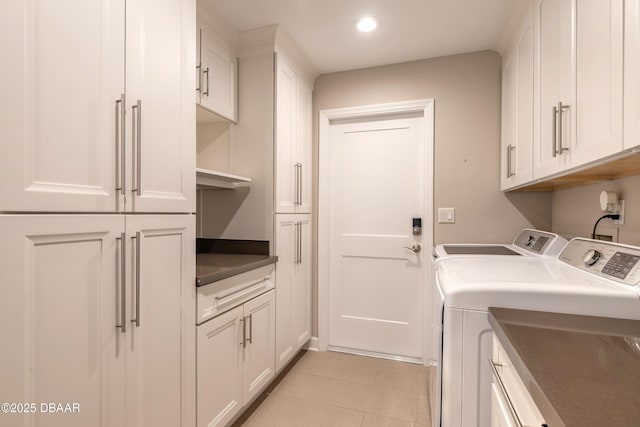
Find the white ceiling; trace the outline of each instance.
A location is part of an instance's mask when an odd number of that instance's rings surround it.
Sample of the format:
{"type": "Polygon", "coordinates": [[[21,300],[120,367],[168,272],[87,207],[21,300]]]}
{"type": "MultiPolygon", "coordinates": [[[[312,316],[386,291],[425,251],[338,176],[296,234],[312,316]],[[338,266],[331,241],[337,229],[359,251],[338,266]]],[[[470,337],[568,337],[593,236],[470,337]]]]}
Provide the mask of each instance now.
{"type": "Polygon", "coordinates": [[[499,38],[511,9],[520,0],[205,0],[211,5],[239,32],[279,23],[293,38],[321,74],[461,53],[497,48],[499,38]],[[355,19],[367,15],[375,16],[383,20],[381,29],[373,33],[357,33],[352,24],[355,19]]]}

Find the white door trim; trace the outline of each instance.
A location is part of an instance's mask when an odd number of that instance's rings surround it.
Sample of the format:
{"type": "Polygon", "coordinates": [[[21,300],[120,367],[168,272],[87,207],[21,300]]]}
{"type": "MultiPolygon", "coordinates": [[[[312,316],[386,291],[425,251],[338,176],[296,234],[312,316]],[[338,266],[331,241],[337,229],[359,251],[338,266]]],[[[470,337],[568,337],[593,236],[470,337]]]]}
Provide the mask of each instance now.
{"type": "MultiPolygon", "coordinates": [[[[423,237],[424,249],[430,251],[433,246],[433,203],[434,137],[434,99],[429,99],[322,110],[319,113],[319,142],[318,225],[318,350],[328,350],[329,335],[329,204],[329,127],[332,120],[348,119],[393,114],[422,112],[424,119],[424,150],[425,156],[424,163],[426,172],[425,193],[425,208],[423,226],[423,237]]],[[[431,350],[431,340],[428,336],[425,340],[424,360],[428,360],[431,350]]],[[[424,283],[429,286],[429,268],[424,267],[424,283]]],[[[425,292],[425,309],[430,307],[430,292],[425,292]]],[[[425,319],[425,334],[430,330],[425,319]]]]}

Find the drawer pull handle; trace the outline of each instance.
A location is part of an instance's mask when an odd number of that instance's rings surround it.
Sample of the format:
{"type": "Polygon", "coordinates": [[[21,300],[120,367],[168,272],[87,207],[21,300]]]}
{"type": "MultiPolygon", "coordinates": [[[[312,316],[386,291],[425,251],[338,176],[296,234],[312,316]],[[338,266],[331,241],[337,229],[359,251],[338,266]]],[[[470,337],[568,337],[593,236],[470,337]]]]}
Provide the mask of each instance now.
{"type": "Polygon", "coordinates": [[[524,427],[509,396],[497,370],[497,366],[502,366],[504,365],[494,362],[490,357],[488,360],[492,371],[494,376],[501,391],[506,400],[509,410],[514,418],[515,422],[518,427],[524,427]]]}

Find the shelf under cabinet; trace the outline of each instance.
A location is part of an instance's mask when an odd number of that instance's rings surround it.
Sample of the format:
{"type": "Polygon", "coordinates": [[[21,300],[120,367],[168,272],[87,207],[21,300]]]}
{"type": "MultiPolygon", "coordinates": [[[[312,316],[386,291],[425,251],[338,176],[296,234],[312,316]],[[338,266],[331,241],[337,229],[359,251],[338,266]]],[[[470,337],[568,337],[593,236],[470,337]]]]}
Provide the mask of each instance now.
{"type": "Polygon", "coordinates": [[[251,178],[231,174],[200,168],[196,168],[196,178],[197,188],[202,189],[213,189],[217,188],[232,189],[243,186],[247,186],[251,182],[251,178]]]}

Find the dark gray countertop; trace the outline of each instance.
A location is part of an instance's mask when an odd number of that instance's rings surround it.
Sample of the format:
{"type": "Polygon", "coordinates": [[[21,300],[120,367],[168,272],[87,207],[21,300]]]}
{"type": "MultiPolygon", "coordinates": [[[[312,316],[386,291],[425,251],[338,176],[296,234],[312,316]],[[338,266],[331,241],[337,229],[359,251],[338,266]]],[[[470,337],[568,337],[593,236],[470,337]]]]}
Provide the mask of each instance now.
{"type": "Polygon", "coordinates": [[[617,427],[640,426],[640,321],[517,310],[491,307],[489,311],[489,321],[515,368],[550,427],[598,426],[617,427]]]}
{"type": "Polygon", "coordinates": [[[252,270],[267,265],[276,263],[279,257],[275,256],[250,254],[228,254],[209,253],[205,254],[200,254],[196,255],[196,286],[201,286],[252,270]]]}
{"type": "Polygon", "coordinates": [[[213,238],[197,238],[196,243],[196,286],[201,286],[230,277],[277,262],[277,256],[269,256],[269,241],[236,240],[213,238]]]}

